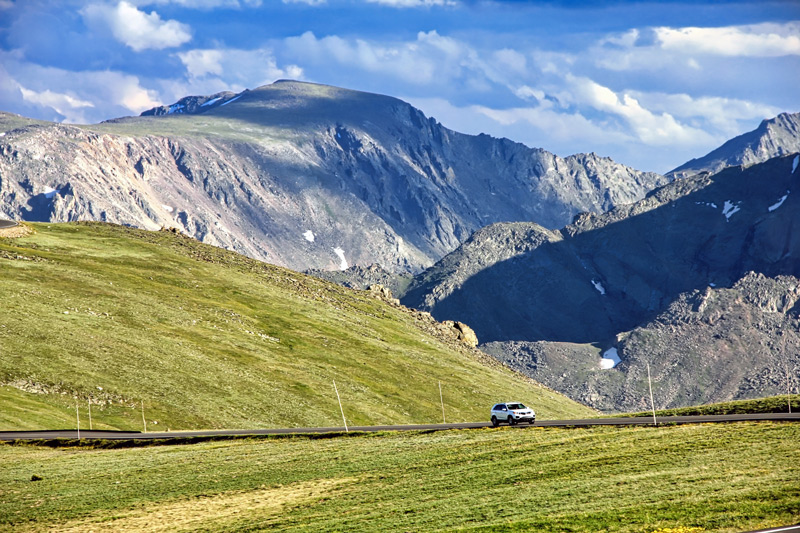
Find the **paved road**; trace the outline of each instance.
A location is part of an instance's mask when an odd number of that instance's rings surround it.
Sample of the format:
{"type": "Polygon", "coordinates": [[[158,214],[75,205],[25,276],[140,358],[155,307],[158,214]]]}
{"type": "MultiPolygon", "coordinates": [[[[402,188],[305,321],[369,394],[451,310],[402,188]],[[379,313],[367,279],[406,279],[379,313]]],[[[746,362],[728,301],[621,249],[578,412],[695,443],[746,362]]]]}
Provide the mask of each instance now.
{"type": "Polygon", "coordinates": [[[760,530],[752,532],[750,533],[800,533],[800,524],[796,525],[760,530]]]}
{"type": "Polygon", "coordinates": [[[18,225],[17,222],[8,220],[0,220],[0,229],[4,229],[14,227],[18,225]]]}
{"type": "MultiPolygon", "coordinates": [[[[152,432],[80,430],[80,438],[95,439],[126,440],[188,438],[197,437],[278,435],[345,432],[345,427],[326,427],[324,428],[301,428],[242,430],[220,430],[165,432],[152,432]]],[[[750,421],[757,420],[788,421],[800,421],[800,413],[769,413],[761,414],[657,417],[658,425],[673,424],[750,421]]],[[[608,418],[561,420],[538,420],[533,427],[565,427],[611,425],[621,426],[634,425],[653,425],[653,417],[639,417],[635,418],[608,418]]],[[[348,431],[355,432],[402,431],[435,431],[439,430],[485,428],[492,425],[488,422],[474,422],[469,423],[375,426],[350,426],[348,431]]],[[[0,440],[74,439],[78,438],[77,430],[22,431],[0,431],[0,440]]],[[[514,428],[528,428],[529,424],[521,424],[514,428]]]]}

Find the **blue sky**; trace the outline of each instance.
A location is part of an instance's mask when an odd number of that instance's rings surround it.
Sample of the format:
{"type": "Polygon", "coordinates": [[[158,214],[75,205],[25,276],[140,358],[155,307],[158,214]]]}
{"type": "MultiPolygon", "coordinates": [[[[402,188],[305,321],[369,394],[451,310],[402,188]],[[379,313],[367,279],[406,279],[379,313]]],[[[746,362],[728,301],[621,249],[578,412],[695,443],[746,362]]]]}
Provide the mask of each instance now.
{"type": "Polygon", "coordinates": [[[186,95],[252,88],[287,77],[400,97],[454,130],[505,137],[564,156],[591,151],[643,170],[665,172],[784,111],[800,112],[800,3],[796,1],[632,2],[624,1],[337,0],[0,0],[0,110],[53,121],[91,123],[137,113],[156,105],[169,104],[186,95]]]}

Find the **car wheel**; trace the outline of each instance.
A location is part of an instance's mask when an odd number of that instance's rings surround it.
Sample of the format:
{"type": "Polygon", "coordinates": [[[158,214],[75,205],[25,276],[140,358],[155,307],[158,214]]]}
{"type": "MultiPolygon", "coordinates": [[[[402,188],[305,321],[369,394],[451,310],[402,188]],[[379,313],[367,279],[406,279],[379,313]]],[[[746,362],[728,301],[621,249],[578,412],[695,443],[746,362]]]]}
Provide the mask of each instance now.
{"type": "Polygon", "coordinates": [[[531,419],[530,421],[529,419],[529,424],[532,425],[534,424],[535,420],[536,419],[531,419]]]}
{"type": "Polygon", "coordinates": [[[499,423],[496,417],[494,416],[491,417],[491,422],[493,427],[497,427],[499,424],[499,423]]]}
{"type": "Polygon", "coordinates": [[[513,417],[509,416],[508,420],[508,424],[513,426],[514,425],[516,424],[515,419],[514,421],[513,417]]]}

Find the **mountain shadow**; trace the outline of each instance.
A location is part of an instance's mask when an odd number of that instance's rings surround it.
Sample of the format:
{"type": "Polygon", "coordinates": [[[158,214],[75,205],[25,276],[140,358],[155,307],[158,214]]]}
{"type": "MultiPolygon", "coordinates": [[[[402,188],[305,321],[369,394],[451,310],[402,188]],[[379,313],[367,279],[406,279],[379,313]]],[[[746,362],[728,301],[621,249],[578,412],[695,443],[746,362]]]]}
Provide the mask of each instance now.
{"type": "MultiPolygon", "coordinates": [[[[683,293],[708,287],[729,287],[751,270],[769,276],[800,275],[800,233],[794,229],[800,213],[800,172],[796,171],[798,155],[771,160],[748,168],[731,167],[713,176],[703,174],[671,183],[649,194],[645,199],[602,215],[579,215],[573,223],[529,249],[500,261],[473,261],[464,246],[415,279],[402,303],[431,311],[435,318],[458,320],[471,325],[482,343],[497,341],[553,341],[575,343],[613,343],[616,335],[649,321],[683,293]]],[[[499,223],[490,234],[493,239],[504,233],[505,225],[499,223]]],[[[472,243],[473,248],[488,247],[489,243],[472,243]]]]}

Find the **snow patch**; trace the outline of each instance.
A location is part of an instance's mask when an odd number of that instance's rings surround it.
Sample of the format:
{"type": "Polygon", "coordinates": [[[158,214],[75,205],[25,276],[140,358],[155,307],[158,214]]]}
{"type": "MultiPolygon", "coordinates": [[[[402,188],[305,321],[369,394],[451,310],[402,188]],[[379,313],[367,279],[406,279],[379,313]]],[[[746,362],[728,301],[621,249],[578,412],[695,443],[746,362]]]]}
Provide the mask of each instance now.
{"type": "Polygon", "coordinates": [[[697,205],[701,205],[713,208],[713,209],[717,209],[717,205],[715,203],[711,202],[698,202],[700,201],[694,203],[697,205]]]}
{"type": "Polygon", "coordinates": [[[601,295],[605,295],[606,291],[601,282],[593,280],[591,282],[594,287],[601,295]]]}
{"type": "Polygon", "coordinates": [[[305,239],[309,242],[314,242],[315,238],[314,233],[310,230],[309,230],[305,232],[304,231],[303,235],[305,239]]]}
{"type": "Polygon", "coordinates": [[[58,193],[58,190],[48,186],[49,187],[45,187],[45,189],[44,194],[46,198],[51,199],[58,193]]]}
{"type": "Polygon", "coordinates": [[[224,106],[235,101],[239,99],[242,95],[239,95],[235,97],[219,105],[221,106],[219,107],[224,106]]]}
{"type": "Polygon", "coordinates": [[[798,165],[800,162],[800,155],[799,155],[794,158],[793,163],[792,173],[793,175],[796,169],[797,169],[798,165]]]}
{"type": "Polygon", "coordinates": [[[611,348],[603,353],[600,364],[602,369],[611,369],[621,362],[618,352],[617,348],[611,348]]]}
{"type": "Polygon", "coordinates": [[[162,204],[162,208],[166,211],[170,213],[172,213],[174,212],[174,208],[171,206],[164,204],[162,204]]]}
{"type": "Polygon", "coordinates": [[[0,132],[0,137],[4,137],[6,134],[6,132],[0,132]]]}
{"type": "Polygon", "coordinates": [[[340,270],[345,270],[348,268],[348,264],[345,258],[344,252],[345,251],[338,247],[333,249],[333,250],[337,256],[338,256],[341,261],[340,266],[340,270]]]}
{"type": "Polygon", "coordinates": [[[717,287],[716,286],[716,284],[712,282],[708,284],[710,285],[709,286],[713,288],[717,287]]]}
{"type": "Polygon", "coordinates": [[[731,202],[726,200],[723,209],[723,214],[726,218],[727,221],[729,221],[731,216],[740,210],[739,204],[741,204],[741,202],[734,204],[731,202]]]}
{"type": "Polygon", "coordinates": [[[173,104],[175,105],[171,105],[167,113],[168,114],[182,113],[185,108],[185,106],[181,104],[173,104]]]}
{"type": "Polygon", "coordinates": [[[209,106],[212,105],[221,99],[221,97],[217,97],[215,98],[210,100],[202,104],[201,107],[209,106]]]}
{"type": "Polygon", "coordinates": [[[778,200],[778,202],[769,207],[767,211],[772,212],[778,209],[784,202],[788,197],[790,193],[787,189],[787,193],[782,197],[778,200]]]}

